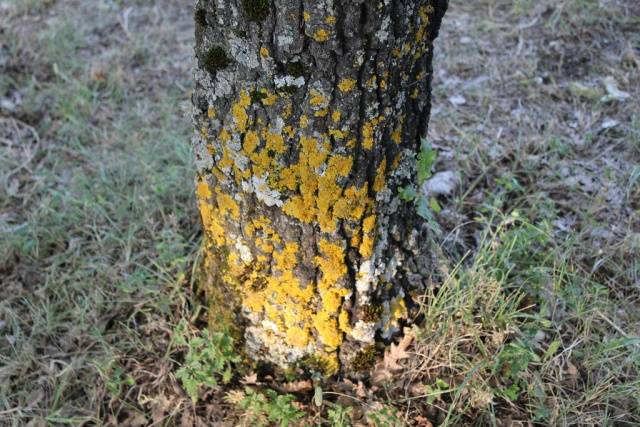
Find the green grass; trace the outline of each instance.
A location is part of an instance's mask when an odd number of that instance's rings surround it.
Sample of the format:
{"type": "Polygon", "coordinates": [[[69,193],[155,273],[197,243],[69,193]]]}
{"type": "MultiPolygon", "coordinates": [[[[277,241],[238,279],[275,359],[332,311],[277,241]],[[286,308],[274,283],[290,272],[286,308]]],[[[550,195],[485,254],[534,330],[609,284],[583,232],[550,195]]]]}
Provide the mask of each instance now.
{"type": "Polygon", "coordinates": [[[531,421],[544,425],[615,425],[640,423],[639,257],[640,143],[637,67],[624,56],[628,46],[638,45],[636,6],[617,0],[516,1],[486,0],[470,3],[453,1],[439,40],[436,69],[448,71],[443,80],[436,74],[430,143],[439,151],[434,170],[459,170],[464,180],[455,197],[434,201],[443,210],[431,213],[443,235],[435,238],[440,251],[433,287],[424,295],[406,368],[384,384],[319,381],[279,383],[257,371],[254,379],[229,351],[220,359],[216,349],[192,338],[201,334],[206,316],[193,292],[193,270],[199,255],[199,219],[192,190],[194,173],[188,144],[192,129],[180,106],[189,102],[192,10],[169,0],[154,4],[143,1],[70,8],[70,2],[12,2],[0,25],[15,41],[4,48],[10,61],[0,69],[0,99],[13,99],[17,109],[0,115],[0,425],[54,424],[211,424],[225,418],[232,423],[292,425],[302,416],[309,425],[402,425],[422,417],[436,425],[492,425],[531,421]],[[572,92],[575,82],[604,95],[601,79],[609,74],[635,98],[623,104],[607,103],[572,92]],[[196,366],[192,356],[199,351],[214,354],[210,366],[196,366]],[[460,91],[469,102],[460,108],[450,105],[446,98],[460,91]],[[191,397],[179,377],[192,367],[191,397]],[[621,124],[605,131],[598,126],[608,116],[621,124]],[[122,6],[133,6],[125,32],[122,6]],[[579,179],[597,178],[591,189],[579,179]]]}
{"type": "Polygon", "coordinates": [[[36,51],[28,39],[20,39],[14,52],[16,62],[25,61],[34,73],[14,73],[4,84],[2,89],[25,88],[19,117],[2,119],[13,129],[11,144],[4,145],[0,162],[2,195],[0,224],[3,231],[0,246],[2,281],[0,360],[0,423],[20,425],[35,417],[52,424],[74,424],[103,420],[128,410],[121,406],[128,390],[136,384],[129,358],[153,352],[168,361],[170,356],[157,351],[164,341],[158,334],[156,343],[142,332],[141,327],[162,326],[185,307],[191,267],[198,246],[195,202],[191,191],[192,179],[188,120],[181,119],[180,103],[189,100],[184,88],[164,82],[155,96],[141,96],[133,86],[125,89],[114,68],[109,68],[104,83],[90,79],[90,56],[81,53],[91,45],[92,23],[81,27],[71,20],[51,23],[29,37],[40,42],[36,51]]]}

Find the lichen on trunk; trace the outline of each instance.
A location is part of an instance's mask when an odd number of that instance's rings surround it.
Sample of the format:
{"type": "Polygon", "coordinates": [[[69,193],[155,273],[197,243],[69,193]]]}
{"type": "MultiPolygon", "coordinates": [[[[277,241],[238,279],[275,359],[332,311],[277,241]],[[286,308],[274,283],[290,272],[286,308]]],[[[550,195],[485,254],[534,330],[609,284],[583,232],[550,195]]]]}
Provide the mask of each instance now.
{"type": "Polygon", "coordinates": [[[243,325],[246,350],[251,357],[286,367],[302,360],[321,367],[327,374],[362,369],[375,338],[388,338],[398,331],[414,295],[421,293],[432,261],[422,244],[426,230],[411,203],[400,200],[397,189],[415,181],[417,152],[426,133],[430,106],[432,45],[446,7],[446,0],[199,0],[195,9],[197,70],[193,99],[196,130],[192,143],[198,171],[196,189],[205,237],[205,258],[210,310],[215,314],[219,305],[236,312],[243,325]]]}

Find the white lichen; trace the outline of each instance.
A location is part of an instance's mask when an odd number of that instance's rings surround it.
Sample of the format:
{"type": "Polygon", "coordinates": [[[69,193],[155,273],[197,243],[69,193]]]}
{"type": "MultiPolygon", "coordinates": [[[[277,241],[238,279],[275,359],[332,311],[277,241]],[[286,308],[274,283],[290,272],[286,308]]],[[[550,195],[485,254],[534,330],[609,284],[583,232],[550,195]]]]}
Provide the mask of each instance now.
{"type": "Polygon", "coordinates": [[[251,69],[259,67],[258,57],[255,51],[250,44],[243,39],[232,36],[229,38],[230,52],[231,56],[235,58],[237,62],[251,69]]]}
{"type": "Polygon", "coordinates": [[[367,322],[360,320],[356,324],[351,331],[351,336],[358,341],[368,343],[374,341],[375,337],[376,328],[376,324],[371,322],[367,322]]]}
{"type": "Polygon", "coordinates": [[[285,75],[287,76],[276,77],[274,80],[276,87],[281,88],[289,86],[293,86],[300,87],[304,86],[305,80],[303,76],[298,77],[294,77],[290,75],[285,75]]]}
{"type": "Polygon", "coordinates": [[[284,204],[281,198],[281,194],[276,190],[270,188],[267,182],[268,175],[259,177],[255,176],[251,177],[251,181],[243,181],[241,185],[243,190],[247,193],[254,193],[258,199],[269,207],[276,206],[280,207],[284,204]]]}

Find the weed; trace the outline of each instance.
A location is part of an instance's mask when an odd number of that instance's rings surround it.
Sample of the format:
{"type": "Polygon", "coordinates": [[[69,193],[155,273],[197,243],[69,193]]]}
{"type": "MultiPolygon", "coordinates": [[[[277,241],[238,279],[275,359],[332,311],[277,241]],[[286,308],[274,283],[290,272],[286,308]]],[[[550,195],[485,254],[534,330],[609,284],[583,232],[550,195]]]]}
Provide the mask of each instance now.
{"type": "Polygon", "coordinates": [[[281,427],[286,427],[290,425],[305,416],[305,413],[298,408],[295,404],[295,397],[290,394],[281,395],[273,390],[267,389],[264,393],[256,391],[250,387],[246,387],[244,391],[244,395],[233,400],[239,407],[245,411],[244,417],[253,425],[262,426],[268,425],[268,421],[276,423],[281,427]]]}
{"type": "Polygon", "coordinates": [[[432,176],[432,169],[437,158],[437,153],[425,139],[421,139],[421,151],[418,153],[416,165],[417,169],[417,180],[418,188],[411,186],[404,187],[399,189],[399,195],[402,200],[413,202],[416,209],[417,214],[425,220],[427,225],[436,236],[441,236],[442,232],[434,216],[434,212],[438,213],[441,209],[437,201],[434,197],[428,197],[422,193],[421,188],[425,181],[432,176]]]}
{"type": "Polygon", "coordinates": [[[209,334],[203,331],[199,337],[187,339],[185,333],[186,326],[183,322],[176,330],[175,337],[176,343],[187,347],[187,352],[184,363],[176,372],[176,378],[180,379],[187,393],[195,403],[198,398],[199,391],[203,386],[214,387],[218,385],[218,377],[220,377],[224,385],[230,382],[233,373],[232,369],[233,365],[241,360],[234,347],[233,339],[222,333],[209,334]]]}
{"type": "Polygon", "coordinates": [[[376,427],[397,427],[406,425],[405,421],[399,416],[397,409],[387,405],[380,405],[375,409],[370,411],[366,413],[367,420],[370,424],[376,427]]]}
{"type": "Polygon", "coordinates": [[[353,409],[336,404],[327,410],[327,416],[331,426],[334,427],[351,427],[351,420],[350,415],[353,409]]]}

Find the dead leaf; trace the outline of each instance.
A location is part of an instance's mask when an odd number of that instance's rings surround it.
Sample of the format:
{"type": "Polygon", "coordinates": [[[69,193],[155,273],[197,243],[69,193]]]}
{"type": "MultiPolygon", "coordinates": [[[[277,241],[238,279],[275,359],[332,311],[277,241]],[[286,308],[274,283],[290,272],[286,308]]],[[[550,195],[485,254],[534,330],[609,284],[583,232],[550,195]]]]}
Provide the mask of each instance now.
{"type": "Polygon", "coordinates": [[[40,417],[34,417],[36,418],[32,418],[26,425],[26,427],[46,427],[47,424],[46,423],[44,419],[40,417]]]}
{"type": "Polygon", "coordinates": [[[166,414],[169,413],[174,406],[172,398],[167,398],[165,394],[161,393],[153,398],[151,402],[151,413],[152,419],[154,424],[161,424],[164,419],[166,414]]]}
{"type": "Polygon", "coordinates": [[[148,423],[146,417],[142,413],[136,412],[130,412],[127,416],[119,425],[127,427],[137,427],[146,426],[148,423]]]}
{"type": "Polygon", "coordinates": [[[409,392],[411,396],[420,396],[425,394],[429,391],[426,385],[422,383],[414,383],[409,386],[409,392]]]}
{"type": "Polygon", "coordinates": [[[253,372],[252,373],[244,375],[240,382],[245,385],[253,385],[257,384],[257,373],[253,372]]]}
{"type": "Polygon", "coordinates": [[[186,409],[182,414],[180,424],[181,427],[193,427],[195,423],[192,415],[189,409],[186,409]]]}
{"type": "Polygon", "coordinates": [[[627,92],[620,90],[617,82],[613,76],[608,76],[603,79],[603,83],[608,94],[604,98],[603,96],[603,101],[606,102],[611,100],[622,101],[628,99],[631,95],[627,92]]]}
{"type": "Polygon", "coordinates": [[[303,381],[298,381],[285,383],[280,386],[281,390],[288,393],[295,392],[302,392],[309,391],[313,389],[313,384],[308,380],[301,380],[303,381]]]}
{"type": "Polygon", "coordinates": [[[577,378],[579,372],[576,366],[569,361],[567,361],[567,374],[573,379],[577,378]]]}
{"type": "Polygon", "coordinates": [[[368,394],[363,382],[362,381],[358,381],[357,387],[356,390],[356,395],[357,397],[362,399],[366,398],[368,394]]]}
{"type": "Polygon", "coordinates": [[[394,371],[399,371],[404,368],[398,363],[401,360],[409,358],[410,354],[406,351],[413,341],[415,334],[407,328],[403,337],[397,345],[392,343],[386,351],[383,361],[377,364],[372,376],[372,380],[375,385],[392,378],[394,371]]]}
{"type": "Polygon", "coordinates": [[[421,427],[433,427],[433,424],[426,417],[419,415],[414,417],[414,421],[416,426],[421,427]]]}
{"type": "Polygon", "coordinates": [[[243,401],[246,396],[244,392],[240,390],[232,390],[228,392],[227,392],[223,398],[226,402],[236,405],[243,401]]]}

